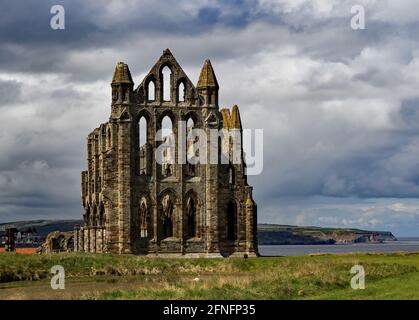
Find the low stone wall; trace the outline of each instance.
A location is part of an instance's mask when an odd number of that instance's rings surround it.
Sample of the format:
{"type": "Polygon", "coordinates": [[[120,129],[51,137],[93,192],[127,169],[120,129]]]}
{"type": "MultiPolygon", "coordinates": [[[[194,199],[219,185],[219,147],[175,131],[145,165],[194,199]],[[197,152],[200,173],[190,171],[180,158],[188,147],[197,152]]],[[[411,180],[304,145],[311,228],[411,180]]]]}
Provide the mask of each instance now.
{"type": "Polygon", "coordinates": [[[40,253],[44,254],[48,254],[62,252],[69,252],[74,251],[74,235],[73,231],[65,232],[55,231],[48,234],[45,241],[41,247],[40,253]]]}

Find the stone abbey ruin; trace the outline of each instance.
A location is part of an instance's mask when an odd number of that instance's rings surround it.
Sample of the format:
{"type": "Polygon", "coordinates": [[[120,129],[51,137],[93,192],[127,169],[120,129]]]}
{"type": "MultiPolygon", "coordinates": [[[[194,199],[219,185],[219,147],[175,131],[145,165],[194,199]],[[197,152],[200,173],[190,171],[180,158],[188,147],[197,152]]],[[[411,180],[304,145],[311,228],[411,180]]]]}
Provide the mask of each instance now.
{"type": "Polygon", "coordinates": [[[191,82],[170,51],[166,49],[139,86],[135,88],[128,66],[120,61],[116,66],[111,85],[112,89],[111,115],[108,122],[102,124],[87,136],[87,170],[81,173],[82,204],[84,208],[84,226],[76,226],[74,240],[75,252],[103,252],[168,256],[200,256],[204,257],[257,256],[256,221],[256,205],[252,197],[252,187],[248,185],[241,138],[242,126],[238,106],[231,109],[219,109],[218,94],[219,86],[210,61],[205,61],[196,86],[191,82]],[[171,125],[168,135],[160,134],[164,120],[171,125]],[[192,129],[198,129],[207,134],[206,138],[191,135],[192,129]],[[211,151],[216,154],[216,162],[195,160],[210,157],[211,151]],[[215,142],[209,138],[211,129],[220,133],[215,142]],[[239,149],[234,162],[234,147],[239,149]],[[185,138],[185,144],[181,141],[182,134],[185,138]],[[161,160],[157,151],[162,151],[161,160]],[[199,143],[203,148],[195,148],[199,143]]]}

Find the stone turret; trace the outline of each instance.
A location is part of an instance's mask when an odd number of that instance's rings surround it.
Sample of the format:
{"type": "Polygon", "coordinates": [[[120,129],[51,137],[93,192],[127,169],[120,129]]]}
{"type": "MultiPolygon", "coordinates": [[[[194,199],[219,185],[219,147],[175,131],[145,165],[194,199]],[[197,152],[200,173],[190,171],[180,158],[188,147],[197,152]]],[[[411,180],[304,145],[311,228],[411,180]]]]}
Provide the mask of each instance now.
{"type": "Polygon", "coordinates": [[[197,88],[204,88],[206,87],[219,88],[217,80],[213,69],[211,63],[209,59],[206,59],[200,73],[199,79],[197,84],[197,88]]]}
{"type": "Polygon", "coordinates": [[[128,65],[123,62],[118,62],[115,68],[114,75],[113,74],[112,84],[119,84],[124,83],[129,84],[133,84],[133,82],[130,71],[128,65]]]}
{"type": "Polygon", "coordinates": [[[242,127],[240,115],[239,109],[237,105],[234,105],[232,109],[231,122],[231,129],[242,129],[242,127]]]}
{"type": "Polygon", "coordinates": [[[114,74],[112,80],[111,86],[112,88],[112,103],[129,103],[131,102],[133,87],[134,84],[131,75],[128,65],[123,62],[118,62],[115,68],[114,74]]]}
{"type": "Polygon", "coordinates": [[[209,59],[206,59],[200,73],[199,79],[197,85],[197,87],[199,94],[203,99],[203,104],[208,105],[218,105],[218,92],[219,88],[217,80],[213,68],[209,59]]]}

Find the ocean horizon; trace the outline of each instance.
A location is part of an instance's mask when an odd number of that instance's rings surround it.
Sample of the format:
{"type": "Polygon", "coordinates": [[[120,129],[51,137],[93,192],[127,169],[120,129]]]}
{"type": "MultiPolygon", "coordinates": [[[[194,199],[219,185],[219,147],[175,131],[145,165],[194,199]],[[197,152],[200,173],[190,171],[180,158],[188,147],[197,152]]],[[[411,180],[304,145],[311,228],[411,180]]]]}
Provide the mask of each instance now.
{"type": "Polygon", "coordinates": [[[381,243],[363,243],[345,244],[299,245],[258,245],[260,256],[298,256],[310,254],[329,254],[352,253],[380,253],[403,252],[419,252],[419,237],[399,237],[397,241],[388,241],[381,243]]]}

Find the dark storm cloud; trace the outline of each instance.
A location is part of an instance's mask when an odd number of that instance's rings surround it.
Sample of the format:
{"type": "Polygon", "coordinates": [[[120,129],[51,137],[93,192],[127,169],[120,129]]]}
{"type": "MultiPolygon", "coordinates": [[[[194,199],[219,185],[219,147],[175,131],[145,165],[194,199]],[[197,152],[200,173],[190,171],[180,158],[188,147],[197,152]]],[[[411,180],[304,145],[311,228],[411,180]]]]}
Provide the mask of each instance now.
{"type": "Polygon", "coordinates": [[[240,0],[225,5],[220,2],[213,2],[210,6],[196,7],[196,10],[189,10],[188,6],[181,6],[186,1],[168,1],[164,2],[144,1],[133,2],[129,1],[120,2],[71,0],[67,1],[45,1],[27,0],[18,2],[8,1],[3,3],[0,15],[0,69],[5,71],[22,72],[72,72],[62,64],[68,59],[68,55],[75,51],[97,50],[109,48],[116,48],[123,43],[131,36],[136,35],[140,41],[136,45],[141,47],[141,39],[153,36],[181,35],[194,36],[207,32],[217,26],[229,26],[233,28],[241,28],[251,22],[251,16],[252,8],[244,5],[240,0]],[[65,30],[53,30],[50,26],[51,15],[50,10],[53,5],[62,5],[65,9],[65,30]]]}
{"type": "Polygon", "coordinates": [[[68,51],[83,47],[92,47],[104,41],[103,36],[97,26],[91,22],[89,7],[83,7],[81,1],[45,1],[27,0],[25,1],[6,1],[2,3],[0,17],[0,68],[5,71],[24,72],[47,72],[55,69],[65,58],[68,51]],[[52,5],[62,4],[70,12],[66,16],[66,24],[72,28],[58,32],[50,27],[51,14],[50,10],[52,5]],[[71,12],[78,12],[72,15],[71,12]]]}

